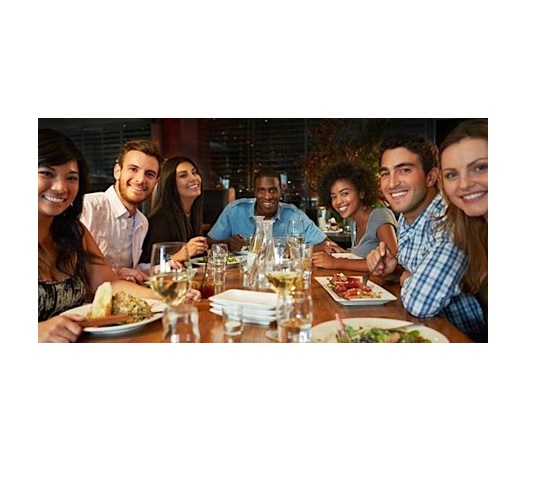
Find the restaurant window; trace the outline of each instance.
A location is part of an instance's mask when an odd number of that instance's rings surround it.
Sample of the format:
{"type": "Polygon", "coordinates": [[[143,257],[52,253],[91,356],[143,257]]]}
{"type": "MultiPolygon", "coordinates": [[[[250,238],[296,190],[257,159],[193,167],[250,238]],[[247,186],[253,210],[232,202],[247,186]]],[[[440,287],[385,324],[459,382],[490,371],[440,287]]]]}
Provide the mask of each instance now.
{"type": "Polygon", "coordinates": [[[103,191],[113,184],[113,167],[122,145],[128,140],[137,139],[151,139],[151,119],[121,120],[99,119],[77,119],[38,119],[38,126],[56,129],[69,137],[81,151],[88,161],[90,174],[89,179],[90,183],[89,192],[103,191]]]}

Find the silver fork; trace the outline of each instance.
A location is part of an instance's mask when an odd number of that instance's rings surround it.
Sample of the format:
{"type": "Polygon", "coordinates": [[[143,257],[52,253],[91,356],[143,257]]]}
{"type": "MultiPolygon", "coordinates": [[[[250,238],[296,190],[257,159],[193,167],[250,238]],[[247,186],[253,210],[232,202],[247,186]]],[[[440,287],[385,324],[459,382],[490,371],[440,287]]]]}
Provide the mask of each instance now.
{"type": "Polygon", "coordinates": [[[384,257],[381,255],[378,260],[373,269],[369,272],[363,275],[362,279],[362,283],[366,285],[370,277],[376,269],[381,262],[384,257]]]}

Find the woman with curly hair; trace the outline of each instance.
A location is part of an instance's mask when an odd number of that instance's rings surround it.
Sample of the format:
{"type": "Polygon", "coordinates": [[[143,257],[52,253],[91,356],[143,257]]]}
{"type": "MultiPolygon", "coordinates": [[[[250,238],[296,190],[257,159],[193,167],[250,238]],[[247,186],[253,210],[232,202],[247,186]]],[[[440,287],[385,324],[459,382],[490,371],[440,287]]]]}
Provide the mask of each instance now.
{"type": "Polygon", "coordinates": [[[331,207],[347,221],[351,230],[351,253],[360,259],[336,258],[331,254],[346,251],[333,242],[326,242],[325,251],[315,253],[313,257],[314,266],[335,270],[344,270],[367,271],[367,266],[365,258],[369,252],[376,248],[382,240],[395,254],[397,250],[397,239],[396,232],[397,222],[393,212],[385,207],[376,207],[379,200],[379,192],[377,179],[365,168],[360,165],[346,161],[342,161],[330,166],[322,176],[318,186],[319,198],[324,206],[331,207]]]}
{"type": "Polygon", "coordinates": [[[463,288],[467,293],[475,294],[482,308],[487,327],[488,248],[488,119],[471,119],[462,122],[447,135],[440,147],[441,184],[448,206],[444,219],[453,236],[455,242],[467,255],[469,262],[463,280],[463,288]]]}

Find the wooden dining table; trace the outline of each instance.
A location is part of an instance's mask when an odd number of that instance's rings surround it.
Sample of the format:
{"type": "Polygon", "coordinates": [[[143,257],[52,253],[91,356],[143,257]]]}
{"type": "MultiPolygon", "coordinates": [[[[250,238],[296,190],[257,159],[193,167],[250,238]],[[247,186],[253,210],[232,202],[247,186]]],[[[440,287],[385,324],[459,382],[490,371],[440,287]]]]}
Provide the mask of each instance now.
{"type": "MultiPolygon", "coordinates": [[[[390,283],[376,277],[371,277],[372,281],[397,297],[397,299],[381,305],[344,306],[334,300],[318,281],[314,277],[330,277],[336,272],[314,267],[311,288],[311,293],[313,300],[313,326],[328,321],[335,320],[338,313],[342,318],[358,317],[385,318],[423,324],[441,333],[451,342],[473,342],[470,338],[442,317],[418,318],[411,315],[404,309],[399,297],[400,287],[398,283],[390,283]]],[[[162,318],[132,330],[116,334],[95,334],[83,331],[77,342],[96,343],[146,343],[160,343],[162,339],[162,318]]],[[[221,316],[210,312],[210,303],[208,299],[192,303],[198,308],[199,318],[200,342],[211,343],[224,342],[221,316]]],[[[275,328],[276,322],[272,322],[270,326],[245,323],[241,343],[269,343],[274,342],[267,338],[265,334],[269,328],[275,328]]],[[[239,270],[235,267],[227,269],[226,282],[220,291],[231,289],[244,289],[241,283],[239,270]]],[[[342,272],[347,275],[360,276],[360,272],[342,272]]]]}

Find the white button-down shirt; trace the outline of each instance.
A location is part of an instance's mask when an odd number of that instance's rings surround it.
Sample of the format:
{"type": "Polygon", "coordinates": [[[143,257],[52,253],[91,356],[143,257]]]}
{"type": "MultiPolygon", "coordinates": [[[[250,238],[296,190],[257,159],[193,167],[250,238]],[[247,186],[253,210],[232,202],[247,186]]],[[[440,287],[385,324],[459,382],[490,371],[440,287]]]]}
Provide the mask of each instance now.
{"type": "Polygon", "coordinates": [[[132,216],[119,198],[113,185],[104,192],[90,193],[84,196],[81,220],[90,231],[107,261],[116,272],[120,268],[137,268],[141,253],[143,242],[148,230],[148,221],[145,215],[138,210],[132,216]]]}

